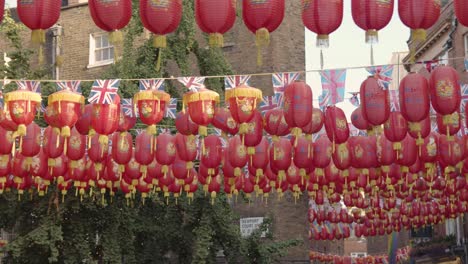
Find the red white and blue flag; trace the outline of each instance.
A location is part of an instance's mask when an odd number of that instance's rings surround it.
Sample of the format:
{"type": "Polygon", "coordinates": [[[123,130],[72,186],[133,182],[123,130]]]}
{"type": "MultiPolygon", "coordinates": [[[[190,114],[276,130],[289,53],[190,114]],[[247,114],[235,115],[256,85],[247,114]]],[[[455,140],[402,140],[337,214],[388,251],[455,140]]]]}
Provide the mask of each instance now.
{"type": "Polygon", "coordinates": [[[380,66],[373,66],[366,68],[367,71],[376,78],[377,78],[378,82],[382,89],[387,90],[389,89],[389,86],[392,81],[392,76],[394,67],[392,66],[394,65],[384,65],[380,66]]]}
{"type": "Polygon", "coordinates": [[[328,91],[323,90],[321,95],[318,96],[319,106],[319,108],[323,111],[324,111],[328,104],[328,98],[327,100],[328,96],[329,98],[328,91]]]}
{"type": "Polygon", "coordinates": [[[177,98],[171,98],[169,103],[167,107],[166,108],[165,117],[168,118],[172,119],[176,119],[177,111],[177,98]]]}
{"type": "Polygon", "coordinates": [[[251,76],[249,75],[234,75],[230,76],[226,76],[224,82],[225,86],[225,90],[229,90],[239,86],[243,84],[249,85],[249,83],[251,76]]]}
{"type": "Polygon", "coordinates": [[[275,94],[280,93],[278,94],[283,94],[286,87],[293,82],[299,79],[300,75],[300,73],[294,72],[291,72],[287,73],[274,73],[272,76],[272,82],[275,94]]]}
{"type": "Polygon", "coordinates": [[[465,58],[464,61],[465,71],[468,71],[468,58],[465,58]]]}
{"type": "Polygon", "coordinates": [[[350,93],[352,97],[349,100],[349,101],[353,106],[358,107],[360,106],[360,101],[358,95],[359,97],[359,92],[354,92],[350,93]]]}
{"type": "Polygon", "coordinates": [[[82,94],[81,93],[81,81],[61,81],[56,83],[57,87],[57,90],[60,91],[65,90],[74,92],[82,94]]]}
{"type": "Polygon", "coordinates": [[[430,61],[425,61],[423,62],[425,65],[426,70],[430,73],[439,65],[439,60],[434,60],[430,61]]]}
{"type": "Polygon", "coordinates": [[[151,90],[164,90],[165,86],[164,79],[148,79],[144,80],[140,80],[139,87],[140,91],[151,90]]]}
{"type": "Polygon", "coordinates": [[[17,87],[18,85],[18,90],[23,90],[30,91],[38,93],[41,93],[41,83],[38,81],[16,81],[17,87]]]}
{"type": "Polygon", "coordinates": [[[133,104],[133,99],[131,98],[127,99],[122,99],[121,104],[122,110],[125,116],[133,117],[135,116],[133,104]]]}
{"type": "Polygon", "coordinates": [[[259,111],[263,114],[269,110],[277,108],[279,105],[278,99],[281,97],[279,95],[275,95],[273,96],[263,96],[263,99],[259,106],[259,111]]]}
{"type": "Polygon", "coordinates": [[[468,84],[465,84],[461,86],[461,97],[460,112],[463,113],[465,112],[465,107],[467,106],[468,100],[468,84]]]}
{"type": "Polygon", "coordinates": [[[390,99],[390,110],[391,112],[400,111],[399,96],[399,90],[397,89],[393,90],[391,90],[389,91],[390,99]]]}
{"type": "Polygon", "coordinates": [[[225,148],[227,147],[227,142],[225,138],[223,137],[222,136],[222,130],[220,129],[214,128],[214,131],[217,136],[219,136],[219,137],[221,141],[222,147],[225,148]]]}
{"type": "Polygon", "coordinates": [[[113,104],[117,95],[117,93],[119,86],[120,80],[116,79],[111,79],[113,80],[97,80],[94,82],[89,95],[88,100],[89,103],[106,104],[113,104]]]}
{"type": "Polygon", "coordinates": [[[346,70],[345,69],[341,70],[325,70],[320,72],[321,79],[322,85],[323,96],[322,98],[323,104],[332,105],[339,103],[344,101],[345,88],[346,78],[346,70]]]}
{"type": "Polygon", "coordinates": [[[171,128],[167,127],[161,127],[158,129],[160,134],[167,133],[167,134],[171,134],[171,128]]]}
{"type": "Polygon", "coordinates": [[[197,91],[205,87],[204,86],[205,77],[180,77],[178,78],[177,78],[179,82],[183,84],[186,88],[192,91],[197,91]]]}

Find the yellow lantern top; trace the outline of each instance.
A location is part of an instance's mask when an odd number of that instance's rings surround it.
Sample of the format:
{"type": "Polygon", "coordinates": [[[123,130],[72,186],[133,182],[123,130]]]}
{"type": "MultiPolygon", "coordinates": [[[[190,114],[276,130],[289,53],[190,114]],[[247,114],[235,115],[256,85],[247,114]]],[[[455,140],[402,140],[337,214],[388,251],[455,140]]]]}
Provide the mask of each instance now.
{"type": "Polygon", "coordinates": [[[232,98],[243,97],[248,97],[255,98],[259,100],[263,99],[262,98],[262,92],[260,89],[248,86],[249,85],[242,84],[242,85],[226,91],[225,96],[225,100],[227,101],[232,98]]]}
{"type": "Polygon", "coordinates": [[[171,98],[169,94],[163,91],[157,90],[144,90],[146,91],[141,91],[135,94],[134,99],[133,99],[135,104],[136,103],[141,100],[156,100],[168,102],[171,98]]]}
{"type": "Polygon", "coordinates": [[[48,96],[48,103],[51,104],[55,102],[65,101],[75,103],[85,104],[85,98],[81,94],[74,92],[66,90],[62,90],[54,93],[48,96]]]}

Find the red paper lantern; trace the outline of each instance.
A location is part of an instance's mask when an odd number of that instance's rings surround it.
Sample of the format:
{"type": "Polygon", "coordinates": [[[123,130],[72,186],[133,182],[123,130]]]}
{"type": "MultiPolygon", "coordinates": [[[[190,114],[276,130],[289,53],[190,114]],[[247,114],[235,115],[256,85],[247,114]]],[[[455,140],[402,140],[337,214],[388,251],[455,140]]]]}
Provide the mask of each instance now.
{"type": "Polygon", "coordinates": [[[364,117],[362,111],[362,107],[358,107],[352,112],[351,117],[351,122],[353,125],[355,127],[360,130],[367,130],[371,129],[371,126],[364,117]]]}
{"type": "Polygon", "coordinates": [[[403,116],[400,112],[396,111],[397,112],[391,112],[390,115],[389,119],[385,122],[384,127],[384,132],[386,137],[389,141],[393,142],[393,149],[397,151],[401,150],[402,146],[401,145],[401,141],[406,137],[407,133],[407,123],[403,116]]]}
{"type": "MultiPolygon", "coordinates": [[[[371,168],[375,168],[378,165],[376,151],[377,149],[376,138],[372,136],[366,136],[368,137],[360,136],[355,137],[351,137],[349,140],[349,145],[351,148],[351,155],[352,163],[354,168],[362,169],[367,171],[371,168]]],[[[368,174],[368,172],[363,172],[364,174],[368,174]]]]}
{"type": "Polygon", "coordinates": [[[263,176],[266,172],[267,167],[269,163],[269,145],[268,140],[264,137],[263,137],[261,142],[255,148],[255,154],[251,156],[250,160],[249,161],[249,170],[251,174],[256,175],[256,177],[258,177],[263,176]]]}
{"type": "Polygon", "coordinates": [[[324,171],[323,170],[329,165],[331,161],[332,149],[332,144],[328,137],[324,135],[322,135],[315,141],[313,151],[313,153],[314,160],[313,164],[315,167],[315,174],[320,177],[324,175],[324,171]]]}
{"type": "Polygon", "coordinates": [[[286,87],[284,94],[284,115],[286,122],[292,129],[291,133],[297,137],[302,133],[302,128],[309,124],[312,117],[312,108],[313,110],[312,101],[312,91],[311,87],[304,82],[294,82],[286,87]]]}
{"type": "Polygon", "coordinates": [[[431,72],[430,80],[431,100],[432,106],[437,113],[444,116],[443,121],[444,125],[449,125],[451,117],[449,116],[453,113],[459,110],[460,106],[461,94],[461,90],[459,82],[459,77],[457,71],[451,67],[447,66],[440,66],[435,69],[431,72]]]}
{"type": "Polygon", "coordinates": [[[403,116],[408,122],[414,123],[419,122],[423,120],[428,117],[429,113],[430,100],[429,95],[429,84],[427,79],[422,75],[418,73],[410,73],[401,80],[399,88],[399,95],[400,109],[403,116]]]}
{"type": "Polygon", "coordinates": [[[461,127],[461,118],[459,112],[455,112],[451,114],[443,116],[439,114],[437,114],[437,126],[439,134],[450,136],[457,134],[461,127]]]}
{"type": "Polygon", "coordinates": [[[18,125],[17,131],[17,135],[21,137],[26,135],[26,126],[30,125],[33,121],[35,116],[37,106],[41,101],[41,97],[39,93],[37,93],[25,90],[17,90],[5,94],[4,98],[6,111],[8,111],[12,121],[18,125]]]}
{"type": "Polygon", "coordinates": [[[216,171],[221,163],[222,157],[223,157],[222,152],[222,146],[221,141],[219,137],[215,135],[209,135],[209,136],[205,138],[205,151],[201,156],[201,162],[208,170],[207,176],[212,177],[216,175],[217,175],[216,171]]]}
{"type": "Polygon", "coordinates": [[[381,125],[387,121],[389,117],[390,113],[389,100],[389,94],[388,90],[384,90],[379,84],[377,79],[374,77],[369,77],[361,84],[360,91],[360,97],[363,117],[371,124],[369,125],[377,126],[381,125]]]}
{"type": "MultiPolygon", "coordinates": [[[[155,153],[154,149],[155,141],[153,136],[146,132],[144,132],[136,136],[135,143],[135,150],[134,157],[136,162],[140,165],[139,168],[140,172],[143,173],[143,177],[146,178],[147,172],[147,166],[153,162],[155,153]]],[[[168,166],[164,166],[163,174],[167,174],[169,170],[168,166]]]]}
{"type": "Polygon", "coordinates": [[[192,136],[187,136],[177,133],[175,137],[175,141],[176,151],[179,158],[189,163],[186,165],[190,167],[187,168],[191,169],[193,166],[193,162],[196,158],[197,154],[197,149],[196,138],[192,136]]]}
{"type": "Polygon", "coordinates": [[[316,46],[322,48],[329,48],[329,35],[333,32],[338,29],[342,22],[343,18],[343,0],[334,1],[322,0],[312,1],[302,0],[302,20],[305,26],[311,31],[317,34],[317,42],[316,46]]]}
{"type": "Polygon", "coordinates": [[[222,130],[223,133],[227,133],[232,135],[236,135],[239,131],[239,125],[233,118],[230,111],[226,108],[222,107],[217,107],[215,110],[215,115],[212,121],[212,125],[217,128],[222,130]]]}
{"type": "Polygon", "coordinates": [[[246,26],[252,33],[256,34],[256,45],[258,49],[257,64],[262,66],[262,61],[261,52],[262,48],[268,46],[270,42],[270,33],[277,29],[281,23],[284,17],[285,5],[285,0],[266,0],[262,1],[254,0],[246,0],[242,1],[243,7],[242,13],[244,22],[246,26]]]}
{"type": "Polygon", "coordinates": [[[139,116],[142,122],[148,126],[147,130],[150,135],[157,135],[157,130],[156,126],[164,117],[167,105],[170,100],[170,95],[163,91],[155,90],[144,90],[146,91],[141,91],[136,94],[135,95],[133,100],[136,108],[138,110],[139,116]]]}
{"type": "Polygon", "coordinates": [[[277,141],[280,137],[288,135],[290,133],[290,129],[284,117],[284,111],[279,108],[275,108],[277,109],[272,109],[267,111],[264,118],[264,128],[266,132],[272,136],[274,141],[277,141]]]}
{"type": "Polygon", "coordinates": [[[407,135],[403,141],[402,142],[402,147],[401,151],[397,157],[396,163],[402,166],[402,170],[403,172],[407,172],[409,171],[409,167],[413,165],[416,162],[418,154],[418,149],[416,146],[415,140],[411,137],[407,135]]]}
{"type": "Polygon", "coordinates": [[[123,42],[123,36],[121,31],[118,31],[125,27],[130,21],[132,13],[132,0],[89,0],[89,8],[91,16],[95,24],[100,28],[105,31],[110,32],[109,39],[110,43],[115,44],[123,42]]]}
{"type": "Polygon", "coordinates": [[[120,113],[120,99],[117,95],[114,104],[92,104],[91,126],[95,132],[99,134],[99,140],[100,144],[104,145],[108,145],[108,136],[117,131],[119,125],[120,113]],[[104,119],[107,122],[103,122],[104,119]]]}
{"type": "Polygon", "coordinates": [[[455,14],[459,22],[466,27],[468,27],[468,15],[467,17],[468,11],[468,4],[466,1],[460,0],[454,0],[454,4],[455,14]]]}
{"type": "MultiPolygon", "coordinates": [[[[22,155],[26,157],[31,158],[35,156],[40,152],[41,148],[41,128],[37,125],[34,122],[27,126],[26,135],[21,139],[20,144],[20,151],[22,155]]],[[[30,165],[30,159],[28,159],[28,165],[30,165]]]]}
{"type": "Polygon", "coordinates": [[[304,137],[300,137],[297,141],[297,145],[294,148],[294,156],[293,160],[295,165],[299,168],[300,172],[299,173],[302,178],[306,177],[306,173],[310,172],[311,166],[312,163],[313,165],[313,145],[312,141],[304,137]]]}
{"type": "Polygon", "coordinates": [[[433,26],[437,21],[440,15],[441,8],[441,4],[439,0],[398,0],[398,10],[401,21],[408,27],[412,30],[412,39],[415,40],[424,41],[426,38],[426,30],[433,26]]]}
{"type": "Polygon", "coordinates": [[[0,108],[0,127],[1,127],[9,131],[16,131],[18,127],[18,125],[14,122],[12,120],[7,108],[0,108]]]}
{"type": "Polygon", "coordinates": [[[90,146],[87,152],[89,158],[92,162],[96,163],[100,163],[104,162],[107,158],[108,154],[109,146],[108,144],[101,144],[100,139],[100,135],[96,134],[96,135],[92,136],[90,140],[90,146]]]}
{"type": "Polygon", "coordinates": [[[180,134],[188,136],[197,135],[198,133],[199,126],[190,119],[190,116],[188,112],[183,111],[178,113],[176,117],[175,124],[177,130],[180,134]]]}
{"type": "Polygon", "coordinates": [[[118,164],[118,172],[120,176],[121,176],[125,169],[125,164],[129,162],[132,157],[133,147],[133,142],[132,135],[126,131],[121,133],[114,133],[112,137],[112,141],[113,145],[112,150],[112,158],[114,162],[118,164]]]}
{"type": "Polygon", "coordinates": [[[43,141],[43,150],[45,154],[48,158],[48,163],[49,167],[54,166],[55,162],[55,159],[59,157],[63,154],[64,148],[64,138],[60,136],[60,131],[49,126],[45,129],[43,141]]]}
{"type": "Polygon", "coordinates": [[[156,147],[155,157],[157,162],[162,165],[162,170],[164,174],[167,170],[169,165],[171,165],[174,161],[176,157],[176,146],[175,137],[168,133],[162,133],[164,134],[160,134],[157,138],[157,149],[156,147]]]}
{"type": "Polygon", "coordinates": [[[290,141],[286,139],[282,138],[278,141],[273,143],[270,149],[270,167],[273,169],[278,171],[278,179],[279,183],[286,180],[286,172],[291,165],[292,151],[292,147],[290,141]]]}
{"type": "Polygon", "coordinates": [[[244,84],[239,86],[232,89],[227,90],[225,96],[226,100],[226,104],[228,104],[232,117],[236,122],[240,124],[239,133],[242,135],[246,133],[248,129],[248,125],[247,122],[250,122],[254,116],[257,104],[262,98],[262,91],[256,88],[250,87],[244,84]]]}
{"type": "Polygon", "coordinates": [[[68,141],[67,142],[67,152],[66,154],[69,159],[74,160],[79,160],[83,158],[85,154],[86,148],[86,139],[84,135],[80,134],[76,128],[74,127],[71,131],[71,136],[70,136],[68,141]]]}
{"type": "Polygon", "coordinates": [[[80,134],[93,136],[95,133],[94,129],[91,126],[91,120],[93,113],[93,104],[88,104],[84,106],[84,110],[82,115],[80,117],[75,125],[76,128],[80,134]]]}
{"type": "Polygon", "coordinates": [[[387,26],[391,19],[393,14],[394,1],[392,0],[380,1],[382,0],[351,0],[352,8],[352,15],[353,19],[357,26],[366,31],[366,43],[378,43],[378,31],[382,29],[387,26]]]}
{"type": "Polygon", "coordinates": [[[207,127],[212,121],[215,113],[215,109],[216,105],[219,101],[219,94],[213,91],[203,88],[195,92],[189,92],[184,94],[183,99],[184,111],[186,106],[187,106],[190,117],[193,122],[199,125],[199,136],[207,136],[207,127]]]}
{"type": "Polygon", "coordinates": [[[223,34],[230,30],[233,26],[236,18],[236,0],[195,0],[195,11],[196,21],[200,29],[204,32],[209,34],[209,45],[212,47],[224,47],[223,34]]]}
{"type": "Polygon", "coordinates": [[[167,44],[166,43],[166,35],[175,31],[179,25],[182,15],[182,1],[180,0],[161,1],[147,0],[140,0],[140,17],[143,24],[146,29],[155,34],[154,39],[154,47],[159,48],[165,48],[167,44]]]}
{"type": "Polygon", "coordinates": [[[248,160],[247,149],[242,143],[240,136],[235,136],[231,138],[230,137],[228,144],[228,161],[234,168],[234,176],[236,177],[241,176],[242,170],[242,168],[246,165],[248,160]]]}
{"type": "Polygon", "coordinates": [[[332,141],[333,145],[337,144],[341,144],[347,141],[349,137],[349,130],[348,123],[346,119],[346,116],[342,109],[335,106],[328,106],[325,112],[325,127],[328,138],[332,141]]]}
{"type": "MultiPolygon", "coordinates": [[[[60,15],[61,5],[61,1],[57,0],[34,0],[32,1],[17,1],[17,11],[20,21],[30,29],[32,30],[31,41],[35,44],[45,44],[46,41],[45,30],[53,26],[58,20],[60,15]]],[[[1,5],[2,10],[4,6],[4,0],[1,5]]],[[[41,55],[39,59],[42,59],[41,55]]],[[[40,51],[42,51],[42,47],[40,51]]],[[[2,11],[3,16],[3,10],[2,11]]]]}
{"type": "Polygon", "coordinates": [[[255,110],[253,119],[247,124],[247,130],[243,140],[244,140],[244,145],[249,148],[247,150],[249,155],[253,155],[255,151],[255,146],[257,146],[261,141],[263,137],[263,131],[264,129],[263,124],[263,120],[262,116],[259,111],[255,110]]]}
{"type": "Polygon", "coordinates": [[[49,95],[48,100],[48,107],[52,108],[56,114],[55,118],[59,128],[61,129],[61,135],[66,138],[70,137],[71,129],[76,123],[81,115],[82,111],[82,107],[84,104],[84,97],[80,94],[71,91],[63,90],[49,95]]]}
{"type": "Polygon", "coordinates": [[[121,107],[121,111],[119,117],[119,125],[117,131],[121,132],[125,132],[129,130],[135,126],[137,118],[133,110],[131,110],[128,114],[123,111],[123,107],[121,107]]]}
{"type": "Polygon", "coordinates": [[[0,126],[0,142],[3,144],[0,144],[0,154],[8,154],[12,153],[13,149],[14,138],[13,131],[9,131],[0,126]]]}

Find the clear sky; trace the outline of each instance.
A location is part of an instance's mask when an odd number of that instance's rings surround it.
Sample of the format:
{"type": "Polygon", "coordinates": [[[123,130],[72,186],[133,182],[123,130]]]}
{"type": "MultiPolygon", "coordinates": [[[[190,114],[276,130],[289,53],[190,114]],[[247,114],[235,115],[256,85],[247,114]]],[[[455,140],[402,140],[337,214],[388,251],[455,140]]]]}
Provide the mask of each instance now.
{"type": "MultiPolygon", "coordinates": [[[[325,63],[324,66],[325,69],[366,66],[370,64],[370,45],[365,43],[365,32],[354,24],[351,13],[351,0],[344,0],[344,16],[342,24],[339,29],[330,35],[330,47],[323,50],[325,63]]],[[[404,51],[408,50],[406,42],[409,38],[409,31],[399,19],[395,0],[395,7],[393,17],[389,25],[379,32],[379,43],[374,46],[374,57],[376,65],[389,64],[393,52],[404,51]]],[[[315,41],[316,35],[306,29],[306,70],[315,70],[320,69],[320,49],[315,47],[315,41]]],[[[360,85],[367,77],[368,75],[365,69],[347,70],[346,92],[355,91],[359,91],[360,85]]],[[[314,105],[318,107],[318,97],[321,93],[321,84],[319,74],[315,72],[307,74],[307,83],[313,88],[314,94],[314,105]]],[[[341,103],[336,106],[342,107],[348,114],[355,108],[345,99],[345,103],[341,103]]],[[[350,94],[346,94],[344,98],[349,98],[350,94]]]]}
{"type": "Polygon", "coordinates": [[[17,0],[6,0],[6,5],[10,7],[12,7],[16,6],[16,4],[17,0]]]}

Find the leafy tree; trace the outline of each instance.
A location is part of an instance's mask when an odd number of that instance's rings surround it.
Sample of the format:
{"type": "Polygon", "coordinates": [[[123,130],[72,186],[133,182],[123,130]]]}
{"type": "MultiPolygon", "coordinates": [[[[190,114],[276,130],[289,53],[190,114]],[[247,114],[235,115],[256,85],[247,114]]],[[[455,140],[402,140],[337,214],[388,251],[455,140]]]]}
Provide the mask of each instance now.
{"type": "MultiPolygon", "coordinates": [[[[83,199],[73,194],[73,189],[62,202],[59,192],[52,186],[44,197],[39,197],[34,191],[21,197],[12,190],[0,196],[0,227],[17,235],[4,249],[7,254],[6,263],[183,263],[215,263],[217,253],[223,251],[228,263],[271,263],[284,254],[288,248],[297,245],[298,241],[275,242],[271,234],[266,238],[259,238],[263,228],[247,239],[241,238],[238,226],[239,217],[233,212],[225,194],[220,193],[213,205],[210,198],[201,192],[196,193],[192,201],[185,197],[175,198],[168,198],[157,192],[151,193],[146,202],[138,195],[126,200],[124,195],[119,193],[115,197],[105,196],[101,201],[101,193],[90,189],[83,199]]],[[[135,43],[141,42],[143,30],[134,7],[134,18],[126,31],[126,38],[122,54],[123,58],[108,71],[103,78],[116,78],[129,79],[163,77],[171,76],[165,65],[169,60],[175,61],[183,74],[190,74],[190,64],[189,55],[193,54],[201,74],[206,75],[231,74],[230,66],[224,61],[221,50],[207,50],[201,47],[200,42],[196,40],[193,12],[184,12],[182,23],[177,32],[168,38],[168,48],[160,53],[152,47],[150,39],[139,45],[135,43]],[[162,54],[163,70],[155,73],[155,64],[158,54],[162,54]]],[[[7,78],[46,78],[47,67],[33,70],[29,67],[32,51],[22,47],[19,32],[22,28],[7,16],[0,29],[11,43],[14,50],[8,54],[12,60],[8,67],[0,66],[3,73],[7,78]]],[[[132,97],[138,88],[138,82],[126,81],[121,84],[120,94],[125,98],[132,97]]],[[[212,79],[206,84],[212,89],[222,92],[222,80],[212,79]]],[[[184,10],[193,10],[193,0],[184,0],[184,10]]],[[[169,86],[169,92],[174,96],[181,98],[174,86],[169,86]]],[[[46,86],[45,96],[54,91],[52,86],[46,86]]],[[[90,83],[83,86],[85,97],[89,92],[90,83]]],[[[135,8],[139,2],[134,0],[135,8]]],[[[166,120],[167,125],[172,121],[166,120]]]]}

